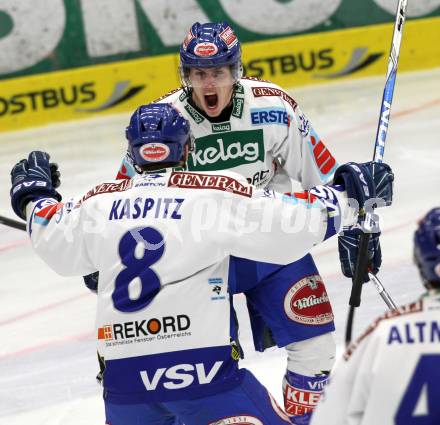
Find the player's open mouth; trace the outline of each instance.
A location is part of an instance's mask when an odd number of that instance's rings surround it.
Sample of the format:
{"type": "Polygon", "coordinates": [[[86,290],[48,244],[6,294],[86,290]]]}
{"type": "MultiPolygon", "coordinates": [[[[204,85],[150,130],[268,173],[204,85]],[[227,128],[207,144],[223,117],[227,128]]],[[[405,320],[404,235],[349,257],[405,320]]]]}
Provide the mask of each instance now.
{"type": "Polygon", "coordinates": [[[218,102],[218,98],[217,94],[205,94],[204,97],[206,104],[209,109],[215,109],[217,106],[218,102]]]}

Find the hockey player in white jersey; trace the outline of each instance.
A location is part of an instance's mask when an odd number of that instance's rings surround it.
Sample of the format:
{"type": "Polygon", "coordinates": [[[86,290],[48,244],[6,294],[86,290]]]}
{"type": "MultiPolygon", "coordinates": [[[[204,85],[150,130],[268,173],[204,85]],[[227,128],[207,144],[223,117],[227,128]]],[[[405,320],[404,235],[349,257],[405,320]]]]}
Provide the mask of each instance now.
{"type": "Polygon", "coordinates": [[[440,425],[440,216],[440,208],[434,208],[420,222],[414,236],[414,258],[427,291],[421,298],[410,304],[401,306],[395,311],[386,313],[374,321],[358,339],[349,346],[345,354],[333,372],[323,398],[312,418],[312,425],[440,425]]]}
{"type": "MultiPolygon", "coordinates": [[[[303,189],[330,182],[338,164],[294,99],[274,83],[251,78],[242,78],[241,46],[238,39],[231,27],[224,23],[196,23],[191,27],[180,49],[180,69],[183,87],[163,97],[160,101],[171,103],[190,121],[195,137],[195,149],[190,155],[186,168],[190,171],[215,171],[231,170],[237,172],[257,187],[284,192],[292,192],[292,180],[300,183],[303,189]]],[[[287,370],[283,380],[285,407],[289,414],[302,417],[301,424],[306,425],[317,398],[324,385],[334,361],[335,349],[332,333],[334,326],[332,309],[324,283],[310,254],[294,263],[284,266],[251,262],[245,259],[235,258],[231,259],[231,278],[249,283],[249,290],[245,292],[251,319],[255,348],[261,351],[275,343],[280,347],[285,347],[288,355],[287,370]],[[313,289],[305,284],[308,276],[314,276],[318,284],[313,289]],[[310,297],[320,302],[310,304],[300,302],[310,297]],[[296,392],[301,396],[291,398],[296,392]],[[255,287],[255,281],[262,283],[255,287]],[[294,305],[302,305],[300,310],[294,305]]],[[[352,243],[340,244],[342,268],[347,277],[352,275],[356,258],[356,234],[345,233],[341,240],[352,237],[352,243]]],[[[376,273],[381,262],[377,235],[373,235],[370,245],[371,269],[376,273]]],[[[129,153],[123,162],[118,178],[131,177],[136,174],[129,153]]]]}
{"type": "MultiPolygon", "coordinates": [[[[356,211],[345,202],[347,198],[354,198],[362,208],[368,199],[375,196],[377,186],[386,187],[391,202],[392,172],[386,164],[345,164],[335,173],[335,186],[318,186],[300,196],[287,196],[254,187],[239,175],[231,172],[213,173],[175,172],[169,167],[182,166],[191,144],[188,122],[171,106],[166,104],[151,104],[140,108],[134,113],[126,132],[135,166],[142,172],[133,179],[100,184],[81,197],[62,203],[52,184],[48,154],[36,151],[12,169],[11,204],[17,215],[26,219],[33,247],[49,266],[62,275],[83,275],[98,270],[100,274],[97,306],[96,329],[98,349],[104,363],[103,381],[107,423],[113,425],[173,424],[176,419],[188,425],[229,424],[235,423],[261,425],[290,423],[289,419],[248,370],[238,368],[237,329],[231,312],[230,293],[243,291],[240,281],[228,282],[229,257],[233,255],[259,261],[285,264],[303,256],[310,248],[338,232],[342,227],[356,224],[356,211]]],[[[316,287],[316,279],[310,276],[308,285],[316,287]]]]}

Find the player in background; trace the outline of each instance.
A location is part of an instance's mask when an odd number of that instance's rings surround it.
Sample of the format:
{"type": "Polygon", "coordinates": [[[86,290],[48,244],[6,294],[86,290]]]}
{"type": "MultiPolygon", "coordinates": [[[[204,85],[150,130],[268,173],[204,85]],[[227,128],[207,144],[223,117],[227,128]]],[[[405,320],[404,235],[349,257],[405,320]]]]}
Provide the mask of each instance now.
{"type": "Polygon", "coordinates": [[[417,425],[440,425],[440,232],[440,208],[434,208],[420,221],[414,236],[414,258],[427,292],[421,298],[410,304],[401,306],[394,312],[388,312],[374,321],[357,341],[351,344],[333,372],[323,397],[311,421],[313,425],[368,425],[372,424],[417,425]]]}
{"type": "MultiPolygon", "coordinates": [[[[195,23],[190,29],[180,48],[180,70],[183,87],[163,97],[160,101],[173,104],[190,122],[195,138],[195,149],[190,155],[186,170],[192,171],[231,170],[240,174],[250,183],[268,191],[292,192],[292,181],[299,182],[303,189],[331,182],[337,163],[293,98],[277,85],[253,78],[242,78],[242,66],[240,42],[231,27],[225,23],[195,23]]],[[[306,425],[333,364],[335,354],[333,313],[323,280],[309,254],[296,262],[285,266],[273,264],[259,264],[245,259],[235,258],[231,260],[231,277],[249,285],[246,295],[256,351],[262,351],[275,344],[287,350],[287,369],[283,381],[285,408],[290,415],[302,417],[301,424],[306,425]],[[312,276],[315,285],[307,284],[312,276]],[[259,287],[253,287],[256,281],[260,282],[259,287]]],[[[356,244],[341,244],[342,267],[346,275],[352,273],[356,259],[356,244]]],[[[380,253],[378,249],[378,236],[371,237],[371,267],[376,273],[380,264],[380,253]]],[[[131,177],[136,174],[131,156],[128,152],[117,178],[131,177]]],[[[343,238],[353,238],[355,243],[358,235],[345,232],[343,238]]]]}
{"type": "MultiPolygon", "coordinates": [[[[229,171],[197,173],[172,171],[170,167],[183,166],[192,145],[188,122],[169,104],[150,104],[135,111],[126,132],[134,165],[142,172],[132,179],[100,184],[81,197],[62,203],[52,184],[48,153],[35,151],[14,166],[12,173],[11,204],[17,215],[26,220],[33,248],[49,266],[62,275],[83,275],[98,270],[100,274],[96,323],[99,353],[102,358],[104,394],[107,423],[112,425],[171,424],[178,420],[188,425],[231,423],[262,425],[292,423],[250,371],[238,368],[237,331],[230,301],[230,293],[242,291],[238,282],[228,282],[229,255],[285,265],[301,257],[314,246],[347,226],[357,225],[357,211],[346,202],[353,197],[361,208],[375,195],[378,184],[387,187],[388,200],[391,204],[393,175],[387,165],[357,164],[349,163],[337,169],[334,186],[317,186],[301,197],[289,197],[253,187],[240,175],[229,171]],[[202,225],[196,217],[208,217],[211,226],[202,225]],[[303,226],[287,227],[303,220],[303,226]]],[[[311,276],[309,284],[317,284],[311,276]]]]}

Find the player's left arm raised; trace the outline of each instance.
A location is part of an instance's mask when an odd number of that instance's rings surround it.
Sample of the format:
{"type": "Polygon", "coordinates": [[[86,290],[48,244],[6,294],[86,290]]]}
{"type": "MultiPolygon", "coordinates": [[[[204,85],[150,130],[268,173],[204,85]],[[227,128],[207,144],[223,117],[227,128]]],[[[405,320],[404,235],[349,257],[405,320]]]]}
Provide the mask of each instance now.
{"type": "Polygon", "coordinates": [[[28,159],[23,159],[14,166],[11,172],[11,205],[15,213],[21,218],[27,221],[27,228],[34,249],[45,262],[58,273],[62,275],[76,275],[92,273],[96,270],[87,254],[85,234],[82,230],[81,225],[85,209],[79,204],[72,208],[68,208],[61,202],[61,195],[55,190],[53,175],[49,161],[50,156],[46,152],[34,151],[29,154],[28,159]]]}

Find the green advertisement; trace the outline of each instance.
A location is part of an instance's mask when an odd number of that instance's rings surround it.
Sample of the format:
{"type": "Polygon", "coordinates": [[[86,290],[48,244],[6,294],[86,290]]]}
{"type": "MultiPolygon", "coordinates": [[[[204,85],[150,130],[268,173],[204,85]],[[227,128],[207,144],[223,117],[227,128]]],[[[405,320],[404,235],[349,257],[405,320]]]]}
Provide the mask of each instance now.
{"type": "Polygon", "coordinates": [[[242,165],[264,160],[264,152],[263,131],[259,129],[250,131],[236,131],[223,133],[219,135],[214,134],[203,137],[197,139],[196,150],[192,152],[188,160],[188,170],[209,171],[228,169],[242,165]]]}
{"type": "MultiPolygon", "coordinates": [[[[202,22],[226,20],[232,25],[243,42],[271,39],[291,35],[327,31],[390,22],[394,20],[397,0],[257,0],[247,1],[225,0],[163,0],[159,1],[143,0],[36,0],[30,1],[0,0],[0,79],[74,68],[84,66],[177,52],[177,48],[191,24],[196,21],[202,22]]],[[[417,0],[408,3],[408,18],[413,19],[440,16],[440,0],[417,0]]]]}

